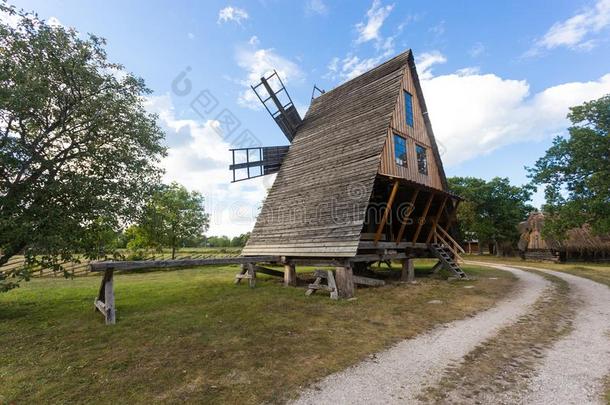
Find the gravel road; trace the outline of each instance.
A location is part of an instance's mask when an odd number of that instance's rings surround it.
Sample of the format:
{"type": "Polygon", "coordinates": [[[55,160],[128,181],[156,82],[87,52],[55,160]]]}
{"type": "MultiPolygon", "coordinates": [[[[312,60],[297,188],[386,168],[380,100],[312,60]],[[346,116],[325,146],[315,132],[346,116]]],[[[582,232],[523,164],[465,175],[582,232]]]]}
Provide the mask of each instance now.
{"type": "Polygon", "coordinates": [[[610,289],[606,286],[587,279],[555,271],[544,270],[565,280],[570,284],[572,293],[583,303],[574,320],[572,333],[555,343],[546,353],[544,362],[530,383],[530,393],[522,402],[530,404],[602,404],[603,383],[602,378],[610,372],[610,289]]]}
{"type": "Polygon", "coordinates": [[[511,267],[500,265],[492,265],[497,268],[511,272],[519,278],[519,284],[514,295],[500,302],[494,307],[469,318],[445,324],[415,338],[404,341],[366,361],[327,377],[312,387],[304,391],[293,404],[402,404],[415,401],[419,394],[427,386],[435,383],[441,378],[445,368],[458,361],[482,342],[495,335],[499,329],[514,322],[522,315],[526,314],[529,308],[550,284],[540,276],[511,267]]]}

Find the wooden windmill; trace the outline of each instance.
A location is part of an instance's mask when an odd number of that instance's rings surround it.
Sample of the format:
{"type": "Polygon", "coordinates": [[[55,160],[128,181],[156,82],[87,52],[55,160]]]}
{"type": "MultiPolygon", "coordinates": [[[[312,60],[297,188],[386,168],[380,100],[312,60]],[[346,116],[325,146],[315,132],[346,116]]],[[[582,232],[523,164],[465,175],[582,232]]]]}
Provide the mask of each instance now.
{"type": "Polygon", "coordinates": [[[295,284],[294,265],[334,265],[338,296],[347,297],[352,296],[354,281],[366,283],[367,263],[382,260],[400,260],[408,277],[412,257],[431,256],[440,259],[435,269],[444,268],[458,277],[465,277],[458,264],[461,248],[455,240],[453,229],[459,197],[450,193],[419,81],[412,52],[408,50],[363,74],[314,99],[304,119],[300,117],[276,71],[252,88],[290,142],[289,146],[245,149],[246,162],[235,162],[235,149],[233,165],[234,181],[277,172],[277,176],[258,217],[250,238],[242,253],[243,257],[279,256],[285,267],[286,284],[295,284]],[[271,79],[277,79],[279,86],[274,89],[269,83],[271,79]],[[244,169],[246,175],[235,177],[235,171],[244,169]]]}

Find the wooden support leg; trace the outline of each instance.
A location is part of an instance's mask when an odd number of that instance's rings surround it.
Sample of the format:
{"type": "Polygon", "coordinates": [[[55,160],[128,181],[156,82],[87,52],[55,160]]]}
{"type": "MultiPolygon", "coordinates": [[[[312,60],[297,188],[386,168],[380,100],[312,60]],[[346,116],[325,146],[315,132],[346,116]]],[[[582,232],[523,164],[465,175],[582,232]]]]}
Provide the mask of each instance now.
{"type": "Polygon", "coordinates": [[[336,281],[338,293],[339,298],[350,298],[354,296],[354,292],[353,271],[351,267],[347,266],[343,267],[336,267],[336,281]]]}
{"type": "Polygon", "coordinates": [[[432,274],[435,274],[439,272],[443,266],[442,262],[440,260],[433,266],[432,270],[432,274]]]}
{"type": "Polygon", "coordinates": [[[249,285],[250,288],[254,288],[256,284],[256,274],[255,265],[252,263],[248,263],[247,266],[247,271],[248,275],[249,285]]]}
{"type": "Polygon", "coordinates": [[[240,273],[239,273],[236,275],[234,283],[236,284],[240,284],[243,275],[246,274],[247,270],[247,266],[244,264],[242,264],[241,267],[240,273]]]}
{"type": "Polygon", "coordinates": [[[327,272],[327,283],[329,288],[331,289],[330,294],[330,298],[334,300],[337,300],[339,296],[338,295],[337,285],[335,279],[333,272],[329,269],[327,272]]]}
{"type": "Polygon", "coordinates": [[[98,295],[94,302],[94,307],[104,315],[106,324],[109,325],[116,323],[116,318],[115,301],[113,285],[113,275],[114,269],[109,269],[105,270],[98,295]]]}
{"type": "Polygon", "coordinates": [[[284,286],[297,286],[296,270],[294,265],[290,264],[285,264],[284,267],[284,286]]]}
{"type": "Polygon", "coordinates": [[[402,265],[401,280],[402,282],[415,283],[414,268],[414,266],[413,259],[409,258],[402,260],[402,265]]]}

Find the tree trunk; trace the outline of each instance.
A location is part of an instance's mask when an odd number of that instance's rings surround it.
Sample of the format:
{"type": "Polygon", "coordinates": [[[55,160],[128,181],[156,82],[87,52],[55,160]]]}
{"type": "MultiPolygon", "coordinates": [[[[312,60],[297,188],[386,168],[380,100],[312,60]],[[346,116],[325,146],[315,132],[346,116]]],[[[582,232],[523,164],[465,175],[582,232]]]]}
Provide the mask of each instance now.
{"type": "Polygon", "coordinates": [[[172,244],[172,260],[176,259],[175,258],[175,254],[176,250],[175,244],[172,244]]]}
{"type": "Polygon", "coordinates": [[[494,249],[496,257],[500,257],[501,256],[499,248],[499,245],[497,241],[494,241],[494,249]]]}

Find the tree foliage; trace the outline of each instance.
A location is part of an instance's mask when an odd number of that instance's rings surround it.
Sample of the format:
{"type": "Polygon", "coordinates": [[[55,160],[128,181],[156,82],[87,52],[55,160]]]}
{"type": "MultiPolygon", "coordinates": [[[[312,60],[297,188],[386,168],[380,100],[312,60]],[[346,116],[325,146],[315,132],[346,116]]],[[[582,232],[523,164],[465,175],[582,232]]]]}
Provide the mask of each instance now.
{"type": "MultiPolygon", "coordinates": [[[[143,106],[143,96],[150,93],[143,80],[125,72],[122,66],[108,61],[104,48],[106,40],[92,35],[84,38],[72,29],[49,25],[34,16],[0,3],[0,11],[20,17],[16,27],[0,21],[0,266],[23,251],[29,264],[39,264],[61,270],[61,263],[71,259],[75,250],[97,258],[102,252],[100,234],[115,231],[135,217],[153,186],[159,182],[160,174],[157,164],[165,151],[161,143],[163,136],[154,116],[147,113],[143,106]]],[[[9,290],[28,274],[3,273],[0,277],[0,290],[9,290]]]]}
{"type": "Polygon", "coordinates": [[[209,216],[205,213],[203,196],[197,191],[190,192],[183,186],[175,182],[169,185],[162,186],[153,196],[136,226],[129,229],[135,237],[127,243],[129,248],[150,248],[159,250],[164,246],[172,247],[172,258],[175,258],[176,249],[192,240],[200,238],[209,226],[209,216]]]}
{"type": "Polygon", "coordinates": [[[544,186],[546,203],[543,209],[547,214],[543,234],[561,239],[569,229],[580,226],[586,223],[591,225],[594,233],[610,233],[610,94],[597,100],[587,102],[580,106],[572,107],[568,116],[573,125],[568,130],[568,137],[557,137],[544,156],[537,161],[534,167],[528,169],[534,184],[544,186]]]}
{"type": "Polygon", "coordinates": [[[494,244],[497,254],[501,245],[512,244],[518,240],[519,236],[516,225],[527,218],[528,213],[535,209],[528,204],[532,193],[532,186],[526,186],[521,187],[511,185],[508,178],[502,178],[496,177],[489,181],[472,177],[453,177],[448,179],[449,185],[451,190],[465,199],[458,208],[458,220],[462,234],[476,236],[481,246],[485,243],[494,244]]]}

